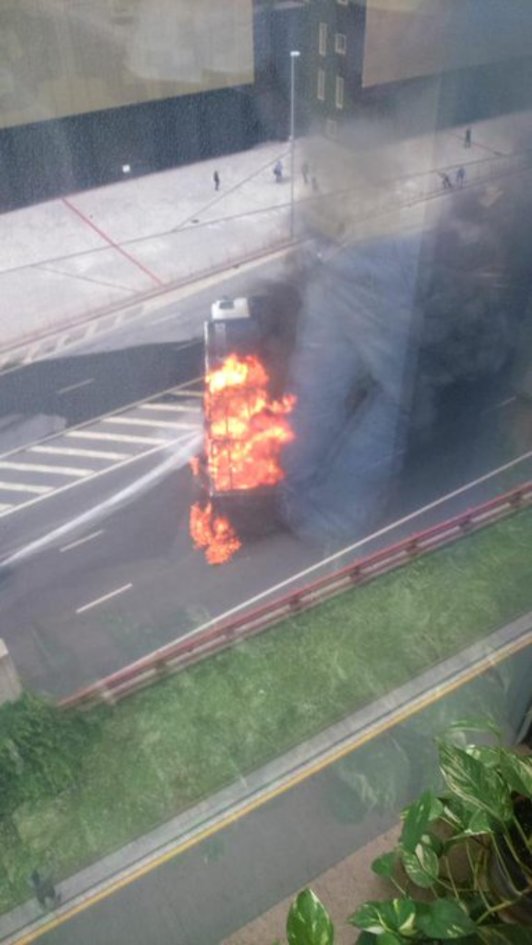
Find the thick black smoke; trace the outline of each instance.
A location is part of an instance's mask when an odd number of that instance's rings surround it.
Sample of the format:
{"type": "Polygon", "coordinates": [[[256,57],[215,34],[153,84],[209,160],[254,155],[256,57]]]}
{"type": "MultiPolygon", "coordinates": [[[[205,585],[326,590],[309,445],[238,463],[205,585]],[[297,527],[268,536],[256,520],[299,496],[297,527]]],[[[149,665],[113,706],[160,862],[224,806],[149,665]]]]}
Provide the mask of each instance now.
{"type": "Polygon", "coordinates": [[[300,295],[301,311],[286,384],[298,397],[293,419],[296,439],[285,451],[286,478],[283,496],[283,515],[288,525],[299,534],[329,541],[359,537],[374,523],[383,510],[394,477],[403,463],[414,431],[436,431],[443,395],[458,385],[484,384],[511,366],[532,301],[532,201],[526,194],[529,176],[457,193],[445,200],[445,212],[434,213],[417,232],[376,237],[364,243],[347,241],[342,247],[325,247],[293,275],[293,291],[300,295]]]}

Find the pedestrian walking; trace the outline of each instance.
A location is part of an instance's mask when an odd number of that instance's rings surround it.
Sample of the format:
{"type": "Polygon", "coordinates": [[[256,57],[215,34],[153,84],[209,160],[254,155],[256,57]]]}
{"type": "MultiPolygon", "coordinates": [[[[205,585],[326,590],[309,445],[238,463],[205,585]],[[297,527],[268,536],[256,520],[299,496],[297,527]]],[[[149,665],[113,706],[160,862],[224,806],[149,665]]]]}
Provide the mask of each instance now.
{"type": "Polygon", "coordinates": [[[456,172],[456,183],[459,188],[463,187],[465,179],[465,171],[464,167],[460,167],[456,172]]]}
{"type": "Polygon", "coordinates": [[[215,191],[218,191],[220,187],[220,178],[219,174],[217,170],[215,170],[213,174],[213,178],[214,186],[215,191]]]}
{"type": "Polygon", "coordinates": [[[49,900],[52,908],[56,908],[59,904],[61,898],[50,878],[42,876],[36,868],[30,875],[28,882],[34,893],[40,906],[44,909],[47,905],[49,900]]]}
{"type": "Polygon", "coordinates": [[[472,133],[470,127],[469,127],[465,129],[464,140],[464,147],[466,148],[470,148],[471,146],[472,133]]]}
{"type": "Polygon", "coordinates": [[[282,181],[283,170],[282,163],[279,159],[274,165],[273,172],[276,182],[279,183],[282,181]]]}
{"type": "Polygon", "coordinates": [[[309,181],[309,176],[310,170],[308,162],[305,161],[302,165],[301,167],[301,171],[305,185],[308,185],[309,181]]]}
{"type": "Polygon", "coordinates": [[[452,190],[453,188],[451,180],[448,174],[446,173],[441,173],[440,176],[442,181],[442,185],[444,190],[452,190]]]}
{"type": "Polygon", "coordinates": [[[319,193],[319,185],[316,176],[312,176],[311,181],[312,192],[316,194],[319,193]]]}

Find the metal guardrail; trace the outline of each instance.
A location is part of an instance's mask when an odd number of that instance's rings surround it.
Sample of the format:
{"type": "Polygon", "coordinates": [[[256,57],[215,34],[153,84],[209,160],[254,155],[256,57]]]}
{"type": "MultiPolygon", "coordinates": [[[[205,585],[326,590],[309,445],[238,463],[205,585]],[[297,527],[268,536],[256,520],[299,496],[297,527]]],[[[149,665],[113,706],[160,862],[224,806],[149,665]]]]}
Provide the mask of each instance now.
{"type": "Polygon", "coordinates": [[[252,612],[227,620],[214,621],[213,625],[183,640],[174,642],[87,687],[78,690],[58,703],[64,707],[87,707],[100,702],[111,704],[144,687],[224,649],[235,643],[268,629],[285,618],[295,615],[349,588],[362,585],[423,555],[459,539],[522,509],[532,505],[532,480],[500,496],[425,530],[416,533],[386,548],[355,561],[349,565],[252,612]]]}
{"type": "Polygon", "coordinates": [[[283,250],[289,251],[297,246],[299,241],[282,238],[277,240],[266,240],[263,246],[243,255],[233,256],[229,254],[223,261],[197,270],[191,275],[170,281],[162,287],[135,295],[132,299],[126,301],[122,300],[92,311],[78,315],[67,323],[61,324],[34,334],[29,338],[20,340],[4,347],[0,346],[0,373],[19,368],[41,359],[59,354],[66,348],[113,330],[125,321],[141,318],[147,303],[209,277],[223,274],[233,269],[283,250]]]}

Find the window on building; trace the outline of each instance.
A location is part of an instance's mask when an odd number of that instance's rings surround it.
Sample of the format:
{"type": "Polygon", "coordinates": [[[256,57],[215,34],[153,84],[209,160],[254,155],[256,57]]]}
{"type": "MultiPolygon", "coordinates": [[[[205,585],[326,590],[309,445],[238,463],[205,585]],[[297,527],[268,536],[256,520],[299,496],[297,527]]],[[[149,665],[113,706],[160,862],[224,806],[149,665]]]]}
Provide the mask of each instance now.
{"type": "Polygon", "coordinates": [[[319,25],[319,42],[318,47],[320,56],[326,56],[327,50],[328,27],[326,23],[321,22],[319,25]]]}
{"type": "Polygon", "coordinates": [[[320,68],[318,71],[317,84],[317,98],[321,101],[325,101],[325,80],[326,74],[324,69],[320,68]]]}
{"type": "Polygon", "coordinates": [[[349,0],[337,0],[337,3],[341,5],[347,6],[349,2],[349,0]]]}
{"type": "Polygon", "coordinates": [[[340,76],[336,76],[335,99],[336,109],[342,109],[344,106],[344,79],[340,76]]]}
{"type": "Polygon", "coordinates": [[[336,33],[335,38],[335,52],[338,54],[345,55],[347,46],[347,39],[345,34],[340,33],[336,33]]]}

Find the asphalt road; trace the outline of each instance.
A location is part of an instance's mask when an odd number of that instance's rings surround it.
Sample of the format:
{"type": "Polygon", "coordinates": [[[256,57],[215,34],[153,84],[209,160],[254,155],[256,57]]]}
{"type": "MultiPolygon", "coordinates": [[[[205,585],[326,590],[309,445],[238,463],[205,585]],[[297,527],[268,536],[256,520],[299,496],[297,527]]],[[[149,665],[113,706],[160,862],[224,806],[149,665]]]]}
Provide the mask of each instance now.
{"type": "MultiPolygon", "coordinates": [[[[248,542],[230,563],[217,569],[207,565],[201,553],[193,550],[188,533],[188,511],[196,494],[185,456],[177,464],[173,455],[148,456],[131,465],[5,519],[11,552],[4,568],[1,600],[2,634],[26,682],[56,694],[64,694],[120,667],[214,617],[270,591],[302,583],[355,557],[449,516],[531,476],[532,460],[527,458],[483,481],[482,476],[517,459],[530,447],[530,431],[512,439],[507,432],[516,427],[521,405],[498,390],[482,391],[482,401],[497,397],[482,413],[474,402],[459,418],[452,411],[432,442],[412,453],[388,497],[388,506],[375,523],[376,536],[342,555],[337,553],[347,544],[308,542],[282,529],[248,542]],[[451,493],[469,483],[474,484],[455,495],[451,493]]],[[[354,546],[366,536],[353,535],[354,546]]]]}
{"type": "MultiPolygon", "coordinates": [[[[521,652],[421,712],[260,807],[219,832],[164,863],[95,904],[38,940],[47,945],[144,945],[148,941],[163,945],[218,945],[227,936],[286,897],[290,896],[383,832],[397,820],[400,810],[426,787],[437,786],[437,762],[433,735],[458,718],[477,715],[485,704],[500,722],[516,730],[526,706],[532,655],[521,652]],[[375,805],[357,793],[354,776],[366,776],[381,800],[375,805]],[[383,763],[386,769],[386,792],[382,792],[383,763]]],[[[348,899],[345,904],[346,919],[355,904],[348,899]]]]}
{"type": "MultiPolygon", "coordinates": [[[[384,501],[347,537],[310,537],[280,528],[248,541],[228,565],[212,569],[192,546],[188,533],[188,513],[195,494],[188,463],[194,444],[161,449],[62,492],[41,497],[30,506],[0,518],[0,610],[2,634],[26,683],[54,694],[65,694],[118,668],[235,607],[248,605],[342,564],[352,558],[451,515],[529,477],[531,461],[523,458],[532,445],[530,409],[515,398],[508,378],[497,377],[484,385],[455,391],[445,404],[426,441],[408,444],[399,468],[387,480],[384,501]]],[[[191,380],[201,368],[201,346],[196,344],[209,303],[217,295],[253,292],[262,279],[279,277],[281,263],[273,263],[208,289],[180,304],[160,307],[146,324],[131,325],[63,359],[44,361],[0,378],[0,404],[5,417],[24,411],[27,424],[39,417],[59,417],[66,430],[111,411],[191,380]]],[[[356,476],[347,480],[346,500],[357,508],[356,476]]]]}

